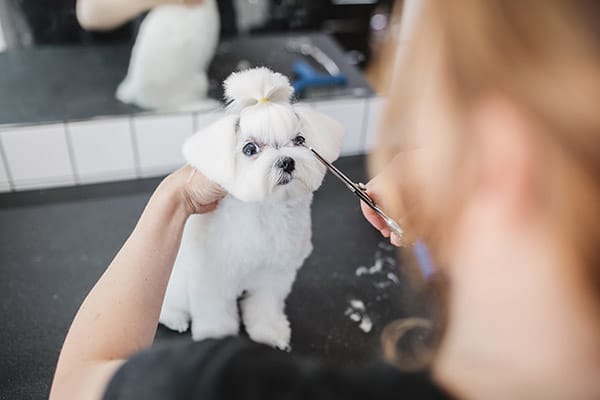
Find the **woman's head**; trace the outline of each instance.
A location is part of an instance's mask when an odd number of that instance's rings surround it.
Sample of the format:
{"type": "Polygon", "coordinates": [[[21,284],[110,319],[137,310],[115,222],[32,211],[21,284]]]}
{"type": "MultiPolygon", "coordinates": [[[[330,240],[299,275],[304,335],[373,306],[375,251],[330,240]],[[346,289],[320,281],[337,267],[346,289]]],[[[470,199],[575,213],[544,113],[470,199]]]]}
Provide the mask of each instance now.
{"type": "Polygon", "coordinates": [[[398,174],[391,179],[387,199],[399,218],[415,236],[426,238],[441,264],[452,268],[451,253],[462,237],[459,233],[475,207],[490,207],[516,229],[527,229],[534,224],[544,228],[554,243],[560,242],[564,251],[598,282],[599,273],[593,268],[600,262],[600,132],[600,31],[597,25],[600,14],[600,4],[595,1],[542,0],[536,1],[503,1],[459,0],[451,2],[425,1],[414,35],[402,54],[389,99],[378,155],[374,158],[376,168],[401,151],[398,174]],[[402,204],[392,202],[402,198],[402,204]]]}

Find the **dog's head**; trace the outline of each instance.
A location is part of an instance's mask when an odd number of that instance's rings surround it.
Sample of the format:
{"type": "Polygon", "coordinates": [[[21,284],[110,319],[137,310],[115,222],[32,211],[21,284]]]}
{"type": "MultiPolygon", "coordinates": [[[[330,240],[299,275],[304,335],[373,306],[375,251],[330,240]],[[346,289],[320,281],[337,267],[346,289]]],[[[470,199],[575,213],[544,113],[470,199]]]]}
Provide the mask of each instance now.
{"type": "Polygon", "coordinates": [[[339,155],[343,133],[343,128],[337,121],[307,106],[293,105],[289,102],[293,91],[287,78],[266,68],[258,68],[232,74],[224,83],[226,97],[229,102],[229,114],[196,134],[186,141],[183,150],[186,161],[209,178],[219,184],[230,194],[243,201],[286,200],[315,191],[322,182],[326,169],[302,143],[311,146],[330,162],[335,160],[339,155]]]}

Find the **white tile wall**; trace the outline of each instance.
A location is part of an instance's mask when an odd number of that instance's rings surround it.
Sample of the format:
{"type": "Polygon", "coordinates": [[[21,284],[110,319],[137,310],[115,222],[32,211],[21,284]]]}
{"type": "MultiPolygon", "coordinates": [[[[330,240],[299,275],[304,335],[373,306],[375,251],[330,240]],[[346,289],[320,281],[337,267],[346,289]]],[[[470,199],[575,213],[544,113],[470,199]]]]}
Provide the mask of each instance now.
{"type": "MultiPolygon", "coordinates": [[[[144,177],[159,176],[173,171],[184,163],[181,151],[182,143],[196,130],[200,130],[225,114],[224,109],[208,113],[184,114],[142,115],[130,117],[111,118],[52,125],[10,128],[0,132],[0,145],[3,150],[0,154],[0,191],[32,189],[144,177]]],[[[341,155],[350,155],[364,153],[373,147],[378,120],[384,101],[381,97],[311,102],[312,106],[338,120],[344,125],[346,132],[341,155]]]]}
{"type": "Polygon", "coordinates": [[[206,127],[211,124],[218,119],[226,115],[224,108],[223,110],[207,112],[197,113],[194,116],[195,121],[194,122],[194,131],[196,132],[206,127]]]}
{"type": "Polygon", "coordinates": [[[130,126],[130,118],[122,118],[71,123],[67,123],[67,131],[71,143],[77,181],[81,183],[92,183],[112,180],[131,179],[136,177],[136,171],[130,126]]]}
{"type": "Polygon", "coordinates": [[[75,181],[63,123],[54,125],[25,127],[11,129],[1,132],[0,136],[15,189],[20,190],[69,185],[73,185],[75,181]]]}
{"type": "Polygon", "coordinates": [[[341,155],[350,155],[359,154],[364,152],[364,128],[366,108],[366,99],[361,98],[359,99],[352,99],[329,101],[323,101],[312,103],[315,108],[337,120],[344,125],[346,130],[341,155]]]}
{"type": "Polygon", "coordinates": [[[367,120],[365,128],[365,143],[364,147],[367,153],[375,147],[377,139],[378,132],[380,125],[381,118],[385,103],[385,99],[381,97],[374,97],[368,100],[368,111],[366,116],[367,120]]]}
{"type": "Polygon", "coordinates": [[[192,114],[181,114],[179,115],[169,115],[137,116],[133,118],[133,125],[135,141],[137,149],[142,177],[147,177],[156,176],[168,173],[174,170],[184,164],[181,147],[186,138],[192,135],[193,131],[194,122],[192,114]]]}
{"type": "Polygon", "coordinates": [[[2,151],[0,151],[0,192],[6,192],[11,190],[11,187],[9,177],[5,165],[6,162],[4,158],[3,159],[2,151]]]}

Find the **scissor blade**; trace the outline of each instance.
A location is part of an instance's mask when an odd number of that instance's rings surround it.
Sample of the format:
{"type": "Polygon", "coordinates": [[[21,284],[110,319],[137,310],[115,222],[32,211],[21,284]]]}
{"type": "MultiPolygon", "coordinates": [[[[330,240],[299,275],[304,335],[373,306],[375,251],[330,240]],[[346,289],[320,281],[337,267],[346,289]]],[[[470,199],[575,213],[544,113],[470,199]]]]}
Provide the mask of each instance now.
{"type": "Polygon", "coordinates": [[[358,185],[349,178],[336,167],[327,161],[316,151],[311,147],[305,145],[303,146],[308,148],[322,164],[347,186],[347,188],[351,191],[373,210],[383,219],[390,229],[397,237],[397,238],[401,240],[403,232],[399,225],[379,208],[373,199],[358,185]]]}
{"type": "Polygon", "coordinates": [[[358,188],[356,184],[336,167],[332,164],[327,161],[317,152],[311,147],[307,147],[326,168],[327,168],[339,179],[346,184],[346,185],[352,192],[356,192],[358,188]]]}
{"type": "Polygon", "coordinates": [[[379,213],[381,212],[377,207],[375,203],[368,194],[336,167],[323,158],[318,152],[311,147],[305,146],[313,153],[320,162],[324,165],[339,179],[344,183],[348,189],[356,195],[371,208],[376,212],[379,213]]]}

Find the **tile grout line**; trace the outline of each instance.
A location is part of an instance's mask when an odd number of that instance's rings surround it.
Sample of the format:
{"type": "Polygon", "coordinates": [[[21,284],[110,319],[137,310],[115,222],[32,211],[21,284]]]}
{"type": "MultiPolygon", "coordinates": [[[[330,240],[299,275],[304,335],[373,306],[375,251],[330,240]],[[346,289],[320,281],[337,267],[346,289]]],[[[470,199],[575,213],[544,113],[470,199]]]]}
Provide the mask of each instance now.
{"type": "Polygon", "coordinates": [[[65,139],[67,144],[67,149],[68,153],[73,174],[74,181],[76,186],[80,184],[80,178],[76,163],[75,155],[75,151],[73,147],[71,135],[67,121],[63,121],[63,134],[65,135],[65,139]]]}
{"type": "Polygon", "coordinates": [[[139,152],[139,148],[137,139],[136,135],[136,131],[134,121],[134,116],[130,114],[128,117],[129,124],[129,128],[128,133],[129,131],[130,138],[132,145],[134,164],[136,178],[142,178],[141,163],[139,152]]]}
{"type": "Polygon", "coordinates": [[[2,158],[3,164],[7,175],[8,181],[8,183],[10,191],[15,191],[15,188],[14,179],[11,171],[9,165],[6,151],[5,151],[2,139],[2,135],[0,133],[0,155],[2,158]]]}
{"type": "Polygon", "coordinates": [[[196,113],[192,112],[191,114],[192,120],[192,130],[190,136],[189,136],[180,144],[179,149],[180,154],[183,159],[183,166],[187,165],[187,160],[186,162],[185,157],[183,154],[183,145],[185,142],[187,140],[196,133],[197,118],[196,113]]]}

